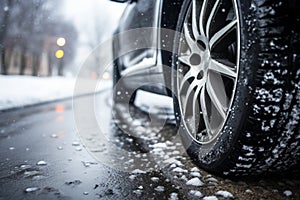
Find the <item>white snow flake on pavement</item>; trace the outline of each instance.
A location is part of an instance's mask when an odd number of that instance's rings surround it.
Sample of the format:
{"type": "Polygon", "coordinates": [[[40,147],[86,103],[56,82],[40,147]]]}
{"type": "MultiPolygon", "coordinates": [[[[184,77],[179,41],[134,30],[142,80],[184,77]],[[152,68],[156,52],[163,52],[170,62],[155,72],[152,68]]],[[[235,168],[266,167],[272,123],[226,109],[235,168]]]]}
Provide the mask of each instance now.
{"type": "Polygon", "coordinates": [[[171,158],[170,158],[166,160],[164,160],[164,163],[169,164],[171,164],[170,168],[171,167],[172,168],[178,166],[183,166],[182,162],[180,161],[179,161],[173,157],[171,158]]]}
{"type": "Polygon", "coordinates": [[[47,165],[47,162],[43,161],[38,161],[37,164],[39,166],[43,166],[47,165]]]}
{"type": "Polygon", "coordinates": [[[221,190],[217,192],[216,191],[215,195],[224,197],[225,198],[234,198],[234,197],[230,192],[221,190]]]}
{"type": "Polygon", "coordinates": [[[174,192],[172,193],[171,193],[169,198],[167,199],[170,200],[178,200],[179,198],[178,199],[178,194],[174,192]]]}
{"type": "Polygon", "coordinates": [[[187,177],[184,175],[183,175],[179,178],[185,181],[188,181],[187,177]]]}
{"type": "Polygon", "coordinates": [[[78,151],[82,151],[82,148],[80,147],[76,147],[75,150],[78,151]]]}
{"type": "Polygon", "coordinates": [[[149,145],[149,146],[153,148],[158,148],[163,149],[167,148],[167,144],[165,143],[155,143],[157,144],[149,145]]]}
{"type": "Polygon", "coordinates": [[[284,195],[288,197],[292,195],[292,191],[288,190],[285,190],[283,193],[284,195]]]}
{"type": "Polygon", "coordinates": [[[35,192],[36,191],[40,189],[41,188],[35,187],[28,187],[30,188],[26,188],[24,191],[27,193],[35,192]]]}
{"type": "Polygon", "coordinates": [[[138,169],[133,170],[131,173],[134,174],[142,174],[147,173],[145,171],[138,169]]]}
{"type": "Polygon", "coordinates": [[[207,181],[212,182],[218,182],[218,180],[216,178],[212,177],[208,178],[207,177],[207,181]]]}
{"type": "Polygon", "coordinates": [[[57,149],[59,150],[63,150],[63,147],[62,146],[58,146],[57,149]]]}
{"type": "Polygon", "coordinates": [[[53,134],[49,137],[54,138],[58,138],[57,134],[53,134]]]}
{"type": "Polygon", "coordinates": [[[251,194],[253,194],[253,191],[249,189],[246,189],[245,192],[251,194]]]}
{"type": "Polygon", "coordinates": [[[75,140],[72,144],[72,146],[80,146],[80,143],[76,141],[75,140]]]}
{"type": "Polygon", "coordinates": [[[194,177],[196,178],[193,178],[186,182],[187,185],[199,186],[203,186],[204,184],[198,177],[194,177]]]}
{"type": "Polygon", "coordinates": [[[189,170],[192,172],[199,172],[200,171],[199,168],[195,167],[193,167],[193,168],[189,170]]]}
{"type": "Polygon", "coordinates": [[[138,186],[138,189],[142,190],[143,188],[143,186],[138,186]]]}
{"type": "Polygon", "coordinates": [[[141,190],[134,190],[133,193],[139,196],[141,195],[143,191],[141,190]]]}
{"type": "Polygon", "coordinates": [[[219,199],[215,196],[207,196],[202,199],[204,200],[217,200],[219,199]]]}
{"type": "Polygon", "coordinates": [[[151,181],[156,182],[160,181],[159,180],[159,178],[157,177],[151,177],[151,181]]]}
{"type": "Polygon", "coordinates": [[[179,167],[177,167],[172,170],[174,172],[183,173],[187,173],[188,171],[179,167]]]}
{"type": "Polygon", "coordinates": [[[197,197],[203,197],[203,194],[199,191],[195,190],[191,190],[190,193],[191,194],[197,197]]]}
{"type": "Polygon", "coordinates": [[[164,186],[156,186],[158,187],[154,188],[155,191],[162,192],[164,191],[164,186]]]}
{"type": "Polygon", "coordinates": [[[201,177],[201,174],[198,172],[191,172],[190,175],[196,177],[201,177]]]}
{"type": "Polygon", "coordinates": [[[136,177],[136,175],[130,175],[129,178],[130,180],[134,180],[136,177]]]}

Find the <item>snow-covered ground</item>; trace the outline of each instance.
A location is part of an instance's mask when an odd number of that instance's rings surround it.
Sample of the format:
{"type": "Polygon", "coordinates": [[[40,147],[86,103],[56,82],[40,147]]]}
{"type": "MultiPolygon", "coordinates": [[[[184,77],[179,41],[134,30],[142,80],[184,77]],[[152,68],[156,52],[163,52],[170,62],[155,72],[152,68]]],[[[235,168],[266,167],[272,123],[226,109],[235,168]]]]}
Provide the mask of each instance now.
{"type": "MultiPolygon", "coordinates": [[[[72,77],[45,77],[19,76],[6,76],[0,75],[0,110],[8,109],[12,108],[25,106],[45,102],[66,98],[74,96],[74,90],[76,81],[76,78],[72,77]]],[[[90,92],[82,90],[81,92],[76,92],[75,96],[85,94],[90,92]]]]}
{"type": "MultiPolygon", "coordinates": [[[[73,77],[43,77],[21,76],[8,76],[0,75],[0,110],[37,104],[38,103],[47,102],[80,95],[95,92],[92,87],[96,84],[96,91],[102,90],[111,86],[111,81],[105,80],[98,81],[94,79],[77,79],[73,77]],[[75,89],[76,83],[78,87],[75,89]]],[[[161,95],[152,94],[142,91],[138,91],[137,97],[135,103],[139,107],[143,110],[152,113],[167,115],[173,115],[172,99],[161,95]],[[144,99],[152,99],[151,104],[145,104],[144,99]]]]}

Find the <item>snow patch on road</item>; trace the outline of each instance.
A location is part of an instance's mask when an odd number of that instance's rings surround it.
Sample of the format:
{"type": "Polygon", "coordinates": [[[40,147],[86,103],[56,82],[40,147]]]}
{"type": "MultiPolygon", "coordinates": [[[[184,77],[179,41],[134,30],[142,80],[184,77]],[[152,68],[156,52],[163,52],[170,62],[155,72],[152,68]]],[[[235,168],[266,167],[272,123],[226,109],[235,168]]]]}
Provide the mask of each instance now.
{"type": "Polygon", "coordinates": [[[134,170],[130,173],[135,174],[144,174],[147,172],[139,169],[136,169],[134,170]]]}
{"type": "Polygon", "coordinates": [[[286,190],[282,193],[287,197],[293,196],[292,195],[292,191],[288,190],[286,190]]]}
{"type": "Polygon", "coordinates": [[[187,185],[199,186],[203,186],[204,184],[198,177],[194,177],[196,178],[193,178],[186,182],[187,185]]]}
{"type": "Polygon", "coordinates": [[[164,186],[156,186],[158,187],[154,188],[155,191],[162,192],[165,190],[164,186]]]}
{"type": "Polygon", "coordinates": [[[199,191],[195,190],[191,190],[189,193],[197,197],[203,197],[203,194],[199,191]]]}
{"type": "Polygon", "coordinates": [[[204,200],[217,200],[219,199],[215,196],[207,196],[202,199],[204,200]]]}
{"type": "Polygon", "coordinates": [[[234,197],[230,192],[221,190],[219,192],[218,190],[215,194],[215,195],[224,197],[225,198],[234,198],[234,197]]]}
{"type": "Polygon", "coordinates": [[[173,172],[182,173],[187,173],[188,171],[179,167],[177,167],[172,170],[173,172]]]}
{"type": "Polygon", "coordinates": [[[172,193],[171,193],[169,198],[167,199],[170,200],[178,200],[179,198],[178,199],[178,194],[174,192],[172,193]]]}

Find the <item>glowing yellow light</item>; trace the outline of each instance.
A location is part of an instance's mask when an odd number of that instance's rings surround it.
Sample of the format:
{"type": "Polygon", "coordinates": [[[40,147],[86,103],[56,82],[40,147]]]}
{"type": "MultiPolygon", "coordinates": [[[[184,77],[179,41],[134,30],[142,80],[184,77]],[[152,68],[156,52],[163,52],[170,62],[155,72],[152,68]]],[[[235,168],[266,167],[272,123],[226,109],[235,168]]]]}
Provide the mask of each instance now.
{"type": "Polygon", "coordinates": [[[110,78],[110,73],[108,72],[104,72],[102,76],[102,78],[106,80],[110,78]]]}
{"type": "Polygon", "coordinates": [[[62,37],[58,38],[56,42],[58,46],[62,46],[61,47],[65,45],[66,43],[66,39],[62,37]]]}
{"type": "Polygon", "coordinates": [[[57,50],[55,54],[56,58],[60,59],[63,58],[64,55],[64,51],[62,50],[57,50]]]}

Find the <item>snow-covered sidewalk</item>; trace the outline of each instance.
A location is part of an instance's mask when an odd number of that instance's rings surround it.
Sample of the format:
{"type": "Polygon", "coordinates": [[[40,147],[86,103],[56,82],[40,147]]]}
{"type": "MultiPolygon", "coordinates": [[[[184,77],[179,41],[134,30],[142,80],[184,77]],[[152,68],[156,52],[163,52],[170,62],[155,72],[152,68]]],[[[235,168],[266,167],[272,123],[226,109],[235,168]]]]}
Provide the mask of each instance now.
{"type": "MultiPolygon", "coordinates": [[[[0,110],[8,109],[12,108],[25,106],[45,102],[62,99],[74,96],[74,91],[76,80],[76,78],[56,77],[41,77],[43,78],[28,76],[6,76],[0,75],[0,110]]],[[[81,92],[76,92],[75,96],[85,94],[91,92],[83,91],[81,92]]]]}

